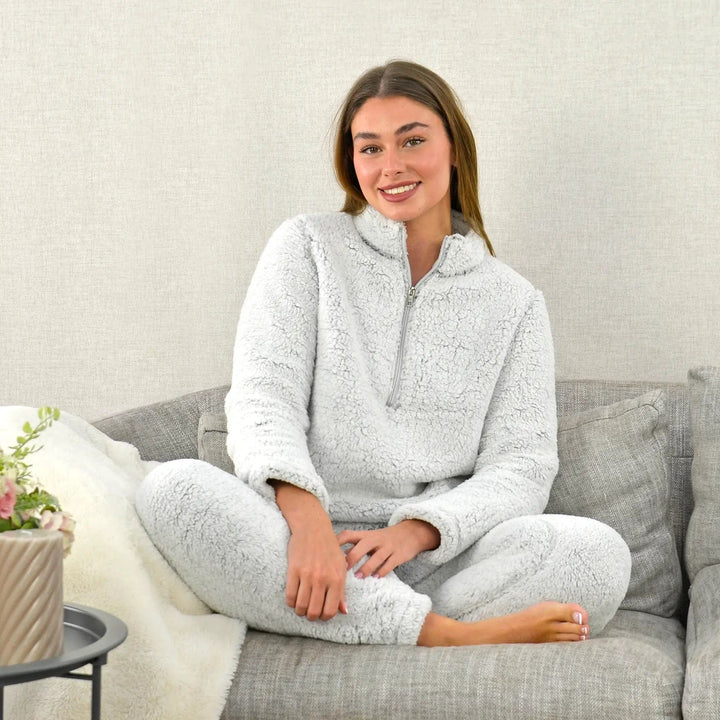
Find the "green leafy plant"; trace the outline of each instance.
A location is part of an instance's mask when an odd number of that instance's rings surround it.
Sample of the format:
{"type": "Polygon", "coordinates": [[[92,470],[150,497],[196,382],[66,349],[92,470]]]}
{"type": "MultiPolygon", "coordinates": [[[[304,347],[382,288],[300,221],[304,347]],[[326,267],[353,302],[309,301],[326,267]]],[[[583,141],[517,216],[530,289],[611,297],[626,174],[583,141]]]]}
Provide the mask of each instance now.
{"type": "Polygon", "coordinates": [[[41,487],[37,481],[33,480],[26,457],[42,448],[34,443],[42,432],[60,418],[60,412],[57,408],[43,407],[38,410],[39,422],[34,426],[28,421],[22,428],[23,434],[18,436],[16,444],[9,447],[8,453],[0,447],[0,532],[22,529],[32,529],[37,528],[58,530],[63,533],[65,551],[67,555],[74,539],[75,522],[69,514],[63,511],[57,498],[41,487]]]}

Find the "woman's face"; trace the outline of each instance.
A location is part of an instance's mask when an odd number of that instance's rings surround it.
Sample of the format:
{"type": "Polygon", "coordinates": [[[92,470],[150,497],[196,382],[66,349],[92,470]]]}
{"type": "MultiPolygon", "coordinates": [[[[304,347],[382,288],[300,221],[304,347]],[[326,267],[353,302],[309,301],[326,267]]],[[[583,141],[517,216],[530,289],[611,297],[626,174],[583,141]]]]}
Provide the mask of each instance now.
{"type": "Polygon", "coordinates": [[[450,193],[451,166],[455,163],[454,152],[440,116],[425,105],[403,96],[368,99],[357,112],[351,124],[354,168],[363,194],[367,202],[386,217],[407,223],[409,232],[411,224],[426,223],[449,232],[451,202],[450,193]]]}

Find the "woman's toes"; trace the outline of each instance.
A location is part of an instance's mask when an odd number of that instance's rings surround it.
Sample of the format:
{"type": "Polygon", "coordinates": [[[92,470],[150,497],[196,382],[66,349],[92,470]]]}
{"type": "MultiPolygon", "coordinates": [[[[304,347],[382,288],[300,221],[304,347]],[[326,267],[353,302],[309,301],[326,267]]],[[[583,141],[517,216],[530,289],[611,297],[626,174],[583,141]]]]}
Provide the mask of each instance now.
{"type": "Polygon", "coordinates": [[[572,634],[561,634],[555,637],[555,641],[560,642],[576,642],[586,640],[585,636],[583,636],[572,634]]]}
{"type": "Polygon", "coordinates": [[[588,625],[588,618],[587,613],[582,606],[575,604],[569,604],[565,607],[567,607],[571,614],[568,620],[577,624],[578,625],[588,625]]]}
{"type": "Polygon", "coordinates": [[[574,623],[563,622],[557,624],[555,631],[558,636],[569,636],[570,638],[575,640],[580,639],[586,639],[589,634],[589,627],[578,625],[574,623]]]}

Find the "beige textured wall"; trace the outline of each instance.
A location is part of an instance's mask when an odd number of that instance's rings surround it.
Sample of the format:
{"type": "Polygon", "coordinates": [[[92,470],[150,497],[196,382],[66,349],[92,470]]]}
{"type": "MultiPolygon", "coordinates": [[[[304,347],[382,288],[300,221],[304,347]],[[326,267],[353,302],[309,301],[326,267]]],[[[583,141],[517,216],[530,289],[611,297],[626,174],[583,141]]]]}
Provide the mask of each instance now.
{"type": "Polygon", "coordinates": [[[331,119],[347,87],[362,70],[396,56],[417,60],[437,70],[454,85],[464,102],[478,139],[482,200],[487,227],[500,256],[545,290],[554,328],[560,376],[682,381],[690,364],[720,362],[720,42],[719,0],[655,0],[528,3],[504,0],[415,1],[187,2],[180,0],[140,3],[4,0],[0,14],[0,404],[54,404],[92,420],[118,410],[229,381],[235,321],[253,265],[269,233],[289,214],[337,208],[340,197],[329,166],[331,119]]]}

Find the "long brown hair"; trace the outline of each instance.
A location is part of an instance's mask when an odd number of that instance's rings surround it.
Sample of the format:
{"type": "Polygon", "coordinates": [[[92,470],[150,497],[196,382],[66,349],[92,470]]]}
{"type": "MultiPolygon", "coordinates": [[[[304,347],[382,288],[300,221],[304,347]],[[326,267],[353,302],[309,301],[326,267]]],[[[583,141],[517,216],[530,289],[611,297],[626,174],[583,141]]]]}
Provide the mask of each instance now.
{"type": "Polygon", "coordinates": [[[491,255],[495,254],[491,243],[485,231],[479,202],[476,146],[472,132],[462,112],[459,100],[450,86],[434,72],[418,64],[406,61],[395,60],[367,71],[353,85],[337,115],[334,158],[336,176],[346,195],[342,210],[356,216],[368,205],[362,193],[354,168],[351,123],[360,108],[369,98],[403,96],[420,103],[433,111],[441,118],[455,153],[456,166],[452,168],[450,185],[451,207],[460,212],[473,230],[483,238],[491,255]]]}

